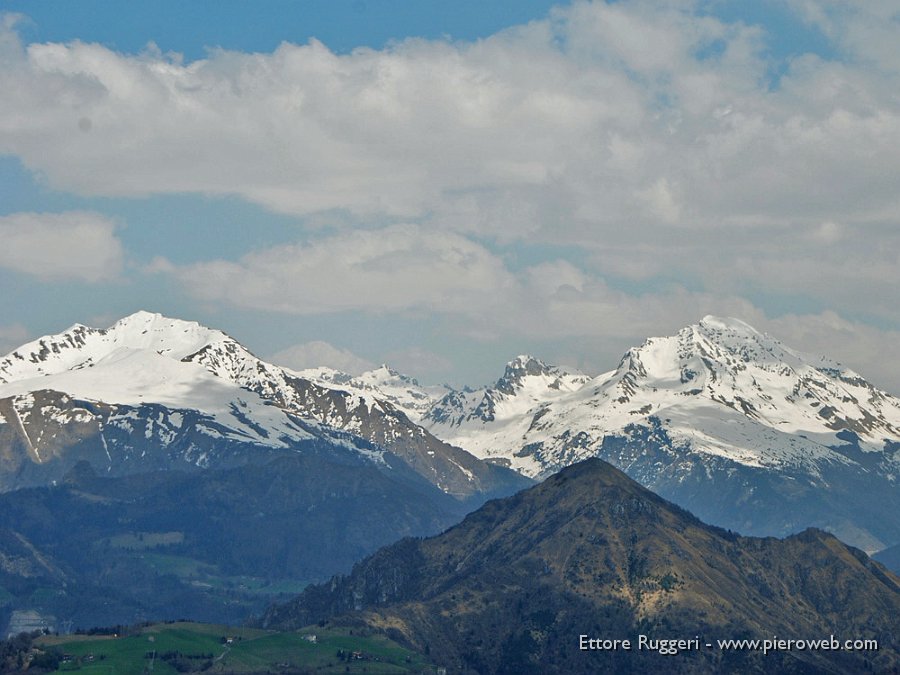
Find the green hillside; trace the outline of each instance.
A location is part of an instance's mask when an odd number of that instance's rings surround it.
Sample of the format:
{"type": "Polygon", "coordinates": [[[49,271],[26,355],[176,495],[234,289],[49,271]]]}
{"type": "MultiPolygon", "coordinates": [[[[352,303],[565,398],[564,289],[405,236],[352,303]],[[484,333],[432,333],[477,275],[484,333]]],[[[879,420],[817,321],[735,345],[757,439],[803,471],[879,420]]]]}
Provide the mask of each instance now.
{"type": "Polygon", "coordinates": [[[34,642],[38,648],[66,654],[58,669],[67,672],[126,675],[148,673],[160,674],[194,672],[217,673],[347,673],[428,673],[434,671],[422,656],[401,647],[384,636],[354,634],[346,629],[325,629],[315,626],[291,632],[277,632],[219,625],[179,622],[144,626],[119,636],[95,635],[45,636],[34,642]]]}

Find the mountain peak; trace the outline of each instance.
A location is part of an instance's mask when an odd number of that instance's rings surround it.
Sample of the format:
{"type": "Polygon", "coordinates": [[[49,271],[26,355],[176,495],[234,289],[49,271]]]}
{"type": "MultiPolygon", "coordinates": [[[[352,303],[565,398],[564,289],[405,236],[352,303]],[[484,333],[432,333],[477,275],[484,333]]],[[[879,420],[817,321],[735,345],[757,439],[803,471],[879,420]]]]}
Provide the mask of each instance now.
{"type": "MultiPolygon", "coordinates": [[[[699,323],[687,326],[674,335],[648,338],[641,346],[629,349],[617,368],[620,373],[629,372],[638,379],[669,381],[680,380],[682,384],[693,381],[698,374],[709,373],[712,380],[720,380],[752,366],[769,370],[784,371],[807,367],[810,358],[790,349],[776,339],[759,331],[740,319],[707,315],[699,323]]],[[[831,367],[839,367],[834,362],[819,361],[831,367]]]]}
{"type": "Polygon", "coordinates": [[[383,364],[376,368],[362,373],[352,379],[356,384],[360,385],[365,389],[379,390],[382,395],[386,393],[381,388],[420,386],[417,380],[385,364],[383,364]]]}
{"type": "Polygon", "coordinates": [[[119,443],[110,434],[93,441],[101,466],[131,466],[136,444],[149,445],[148,461],[178,456],[200,467],[224,460],[235,446],[283,450],[297,449],[311,439],[318,439],[342,454],[347,450],[367,462],[385,463],[384,450],[389,450],[398,458],[400,470],[416,472],[444,492],[465,498],[505,485],[520,486],[523,479],[502,468],[486,465],[462,450],[446,445],[413,423],[404,410],[415,411],[429,405],[436,396],[385,366],[375,371],[374,384],[355,380],[346,387],[322,385],[261,360],[225,333],[191,322],[143,311],[125,317],[106,329],[80,328],[44,337],[23,346],[0,361],[0,428],[12,420],[28,455],[20,454],[21,461],[50,462],[57,449],[70,447],[69,435],[54,433],[59,426],[74,419],[89,427],[92,439],[114,427],[126,434],[119,443]],[[89,409],[76,408],[85,401],[89,409]]]}
{"type": "Polygon", "coordinates": [[[574,461],[594,454],[608,457],[649,482],[659,480],[653,453],[642,454],[633,449],[643,443],[665,448],[659,462],[728,463],[754,471],[802,471],[820,481],[823,472],[838,466],[866,471],[884,461],[883,474],[894,480],[894,453],[900,438],[900,400],[876,389],[858,375],[825,358],[804,354],[757,330],[740,319],[708,316],[668,336],[648,338],[642,345],[629,349],[614,372],[604,374],[586,383],[568,385],[562,376],[560,388],[553,389],[557,371],[538,377],[512,377],[523,374],[530,357],[519,357],[510,364],[500,387],[443,401],[429,417],[431,430],[449,442],[533,476],[544,476],[574,461]]]}
{"type": "Polygon", "coordinates": [[[520,354],[507,363],[503,377],[497,382],[497,388],[502,389],[505,384],[510,384],[519,381],[527,376],[549,375],[553,370],[552,368],[538,358],[525,354],[520,354]]]}
{"type": "MultiPolygon", "coordinates": [[[[494,385],[477,390],[467,389],[449,392],[429,410],[425,418],[432,427],[454,428],[467,437],[467,428],[477,428],[487,424],[515,419],[529,410],[580,388],[591,379],[577,371],[569,373],[558,367],[549,365],[531,355],[520,354],[507,364],[503,375],[494,385]]],[[[444,439],[462,445],[464,441],[454,438],[454,434],[450,434],[444,439]]],[[[475,450],[476,454],[485,450],[479,445],[475,450]]]]}
{"type": "Polygon", "coordinates": [[[679,335],[683,333],[690,334],[693,340],[702,339],[730,351],[752,349],[755,355],[770,360],[772,355],[782,360],[793,360],[799,357],[798,353],[785,347],[783,343],[767,334],[760,331],[740,319],[706,316],[698,324],[685,328],[679,335]]]}
{"type": "MultiPolygon", "coordinates": [[[[833,537],[811,529],[787,540],[747,538],[707,525],[596,459],[568,468],[516,496],[490,502],[441,535],[425,539],[405,539],[356,564],[350,574],[307,589],[289,604],[269,608],[262,625],[290,629],[329,619],[340,625],[391,631],[420,648],[428,644],[431,657],[460,673],[542,672],[553,673],[654,672],[671,668],[671,657],[647,651],[579,651],[570,637],[586,626],[602,636],[636,636],[648,624],[678,635],[828,634],[836,624],[867,638],[900,629],[900,581],[833,537]],[[479,649],[472,649],[470,636],[479,635],[479,649]]],[[[752,651],[741,655],[740,672],[852,672],[867,667],[861,656],[854,662],[809,650],[782,662],[752,651]]],[[[680,672],[722,672],[736,668],[698,649],[678,654],[680,672]]],[[[885,641],[876,670],[893,668],[900,657],[885,641]]]]}
{"type": "Polygon", "coordinates": [[[527,377],[556,376],[556,369],[549,366],[542,361],[532,356],[525,354],[520,354],[507,364],[503,375],[496,383],[494,387],[497,391],[507,395],[513,395],[522,388],[527,377]]]}
{"type": "MultiPolygon", "coordinates": [[[[548,365],[540,359],[534,356],[527,354],[520,354],[506,364],[506,370],[522,370],[520,369],[539,371],[545,371],[549,369],[548,365]]],[[[538,374],[536,372],[528,374],[538,374]]]]}

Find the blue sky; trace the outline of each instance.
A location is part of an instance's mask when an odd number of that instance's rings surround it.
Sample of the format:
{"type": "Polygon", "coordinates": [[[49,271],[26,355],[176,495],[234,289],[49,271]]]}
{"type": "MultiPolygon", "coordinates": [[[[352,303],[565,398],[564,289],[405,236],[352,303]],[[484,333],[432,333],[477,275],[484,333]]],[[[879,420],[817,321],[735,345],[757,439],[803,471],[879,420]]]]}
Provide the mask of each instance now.
{"type": "Polygon", "coordinates": [[[73,39],[101,43],[117,51],[132,53],[140,51],[151,41],[163,51],[180,52],[186,60],[204,59],[210,47],[255,52],[271,52],[282,42],[304,43],[311,38],[319,39],[336,52],[345,53],[362,46],[379,49],[389,42],[407,37],[464,39],[471,40],[486,37],[509,26],[543,18],[555,3],[544,0],[487,3],[465,0],[454,2],[391,0],[269,0],[263,5],[254,6],[241,0],[209,0],[186,3],[173,0],[131,3],[126,11],[108,0],[84,0],[74,3],[61,0],[36,3],[31,0],[4,0],[3,10],[23,13],[32,20],[23,30],[25,38],[40,41],[68,41],[73,39]]]}
{"type": "Polygon", "coordinates": [[[895,392],[900,391],[900,364],[883,362],[900,335],[900,209],[896,179],[900,172],[900,27],[891,2],[852,3],[833,0],[737,2],[440,2],[362,1],[145,3],[0,1],[0,241],[0,351],[77,322],[101,326],[142,308],[224,328],[260,355],[297,367],[319,364],[356,369],[386,361],[426,381],[479,384],[498,376],[506,360],[523,351],[594,373],[614,367],[623,350],[651,335],[668,334],[710,313],[735,315],[801,349],[829,354],[895,392]]]}

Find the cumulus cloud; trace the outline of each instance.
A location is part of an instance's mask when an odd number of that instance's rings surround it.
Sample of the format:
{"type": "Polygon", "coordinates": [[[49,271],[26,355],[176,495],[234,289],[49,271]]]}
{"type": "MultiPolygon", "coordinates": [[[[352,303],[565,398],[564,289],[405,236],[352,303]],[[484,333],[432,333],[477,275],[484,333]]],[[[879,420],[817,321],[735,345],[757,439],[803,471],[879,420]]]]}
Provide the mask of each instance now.
{"type": "MultiPolygon", "coordinates": [[[[480,342],[581,343],[577,350],[557,354],[590,369],[610,368],[625,347],[642,342],[649,335],[668,335],[708,314],[739,317],[800,349],[828,355],[864,372],[880,372],[886,384],[900,391],[900,370],[879,366],[885,344],[891,344],[897,333],[849,320],[838,312],[794,313],[774,318],[747,297],[746,290],[793,290],[819,283],[836,296],[836,304],[852,304],[855,300],[841,289],[840,280],[854,275],[870,280],[872,294],[881,296],[870,304],[895,312],[895,271],[887,259],[881,266],[855,271],[852,245],[837,250],[850,257],[845,261],[820,259],[818,266],[795,261],[788,245],[782,258],[761,261],[753,259],[752,249],[726,258],[734,279],[741,279],[742,266],[753,266],[764,272],[767,282],[750,289],[727,279],[705,279],[716,290],[693,290],[674,282],[640,292],[628,287],[614,287],[596,271],[559,258],[512,270],[501,255],[469,238],[454,233],[436,233],[416,225],[403,225],[374,230],[341,232],[302,244],[278,245],[246,255],[237,261],[216,260],[184,266],[157,260],[151,269],[174,277],[195,297],[225,306],[303,315],[345,311],[407,316],[441,326],[441,330],[480,342]],[[838,281],[828,281],[823,273],[823,265],[838,281]]],[[[323,343],[309,343],[277,355],[288,366],[324,365],[355,370],[367,369],[352,354],[333,351],[323,343]]],[[[418,348],[385,352],[385,359],[416,374],[445,374],[450,368],[444,357],[418,348]]],[[[840,227],[827,222],[804,231],[798,239],[838,245],[840,227]]],[[[669,251],[673,258],[703,254],[687,246],[669,251]]],[[[651,266],[652,248],[636,259],[651,266]]],[[[635,260],[634,251],[623,256],[635,260]]]]}
{"type": "Polygon", "coordinates": [[[116,224],[103,215],[89,212],[67,212],[63,213],[16,213],[0,217],[0,266],[44,280],[72,279],[90,282],[98,282],[115,278],[121,271],[123,259],[122,245],[115,233],[116,224]]]}
{"type": "MultiPolygon", "coordinates": [[[[643,247],[659,259],[668,251],[652,244],[675,236],[687,247],[709,246],[710,231],[739,232],[747,228],[757,240],[771,241],[833,221],[859,233],[857,248],[879,248],[874,225],[900,222],[900,201],[894,179],[900,172],[900,103],[897,99],[900,31],[890,2],[851,4],[822,0],[794,0],[787,4],[851,56],[842,62],[807,55],[794,58],[773,87],[763,28],[722,21],[702,12],[702,3],[633,1],[580,3],[554,10],[548,18],[471,43],[408,39],[381,50],[361,49],[339,56],[315,40],[305,45],[283,44],[270,55],[215,51],[206,59],[184,64],[151,50],[139,55],[124,55],[95,44],[21,44],[12,27],[1,28],[0,89],[18,93],[0,101],[0,151],[13,154],[55,186],[82,194],[130,196],[187,192],[237,195],[275,210],[312,217],[331,211],[352,214],[349,223],[408,220],[433,229],[509,241],[571,243],[593,250],[600,260],[609,249],[643,247]]],[[[720,249],[702,261],[693,256],[678,263],[694,276],[725,270],[720,249]]],[[[778,249],[759,247],[754,255],[778,257],[778,249]]],[[[799,250],[801,260],[817,260],[816,252],[799,250]]],[[[628,261],[612,262],[613,273],[628,261]]]]}
{"type": "Polygon", "coordinates": [[[714,294],[779,297],[791,301],[802,298],[802,303],[823,305],[846,314],[862,312],[895,323],[900,322],[900,311],[896,290],[900,285],[900,231],[896,224],[887,221],[845,225],[830,220],[787,228],[765,228],[745,225],[709,230],[704,237],[690,237],[676,231],[658,233],[654,241],[619,242],[597,249],[593,254],[592,267],[608,275],[637,282],[648,282],[659,278],[678,279],[686,285],[705,289],[714,294]]]}
{"type": "Polygon", "coordinates": [[[843,0],[788,0],[788,4],[792,7],[809,23],[822,31],[852,57],[864,65],[900,73],[900,57],[897,46],[897,34],[900,29],[900,18],[896,4],[891,0],[868,0],[864,3],[848,3],[843,0]]]}
{"type": "Polygon", "coordinates": [[[344,348],[337,347],[325,341],[311,341],[285,348],[270,356],[269,360],[273,363],[296,370],[326,366],[353,375],[360,374],[375,367],[373,363],[344,348]]]}

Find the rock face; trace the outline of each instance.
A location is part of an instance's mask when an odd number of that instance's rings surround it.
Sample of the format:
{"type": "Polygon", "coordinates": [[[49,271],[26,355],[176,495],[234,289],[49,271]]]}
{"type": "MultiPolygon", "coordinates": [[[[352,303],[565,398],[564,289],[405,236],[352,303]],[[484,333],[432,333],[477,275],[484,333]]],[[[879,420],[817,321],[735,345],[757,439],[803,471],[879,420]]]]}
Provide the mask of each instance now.
{"type": "Polygon", "coordinates": [[[441,441],[411,421],[401,409],[364,391],[322,385],[259,359],[226,334],[192,323],[140,311],[103,330],[76,325],[60,335],[48,336],[25,345],[0,360],[0,490],[57,481],[78,461],[86,458],[98,471],[116,475],[151,469],[227,467],[302,448],[310,440],[352,449],[370,461],[391,466],[399,460],[442,491],[461,499],[506,494],[529,483],[520,476],[484,462],[441,441]]]}
{"type": "Polygon", "coordinates": [[[900,541],[900,495],[895,484],[900,472],[900,401],[829,359],[801,354],[738,320],[709,317],[673,336],[649,339],[641,346],[628,351],[615,370],[590,380],[556,371],[538,362],[513,361],[497,385],[481,392],[447,394],[423,420],[432,433],[481,457],[540,478],[589,456],[606,459],[646,486],[716,524],[752,534],[784,535],[811,526],[824,528],[871,552],[900,541]]]}
{"type": "Polygon", "coordinates": [[[308,589],[294,601],[271,608],[262,619],[268,627],[293,628],[323,620],[383,632],[429,654],[434,661],[457,672],[498,673],[552,672],[567,673],[624,672],[833,672],[881,672],[900,666],[900,580],[861,552],[823,532],[811,529],[783,540],[742,537],[708,525],[643,488],[603,461],[591,459],[568,468],[537,486],[506,499],[491,501],[443,534],[426,540],[408,539],[385,548],[355,566],[351,574],[308,589]],[[837,639],[878,639],[878,651],[781,650],[764,655],[758,649],[720,649],[716,640],[735,638],[827,638],[833,634],[837,639]],[[637,647],[640,634],[653,639],[699,638],[701,646],[673,656],[637,647]],[[579,636],[632,641],[632,650],[580,651],[579,636]]]}

